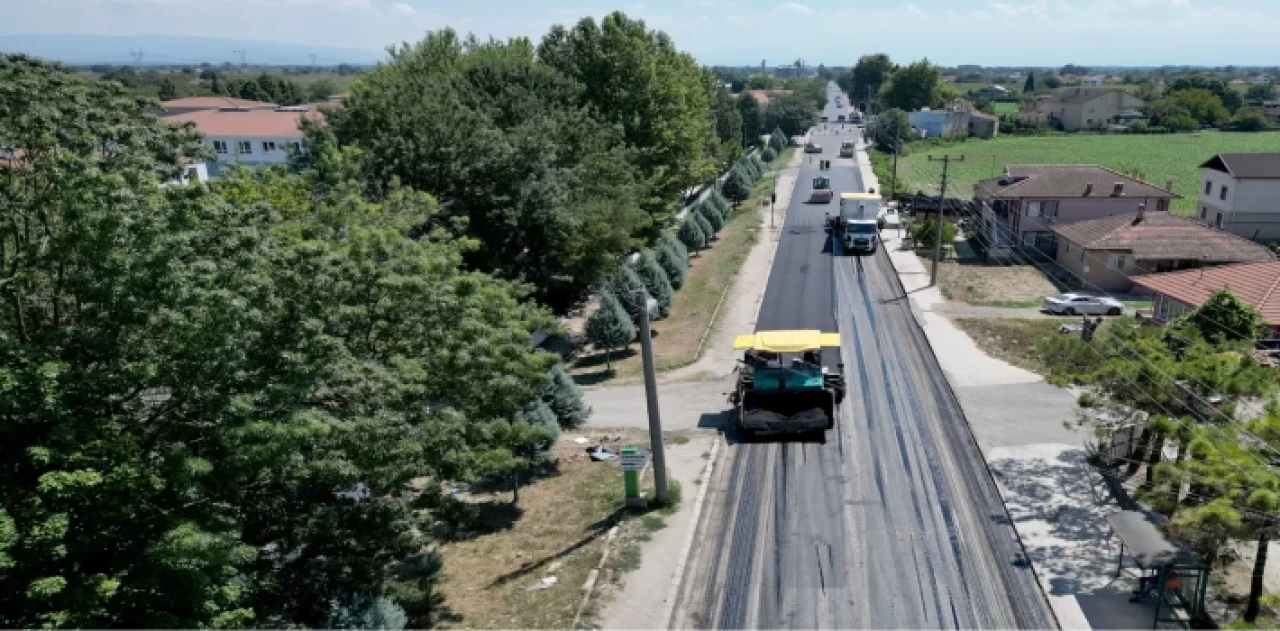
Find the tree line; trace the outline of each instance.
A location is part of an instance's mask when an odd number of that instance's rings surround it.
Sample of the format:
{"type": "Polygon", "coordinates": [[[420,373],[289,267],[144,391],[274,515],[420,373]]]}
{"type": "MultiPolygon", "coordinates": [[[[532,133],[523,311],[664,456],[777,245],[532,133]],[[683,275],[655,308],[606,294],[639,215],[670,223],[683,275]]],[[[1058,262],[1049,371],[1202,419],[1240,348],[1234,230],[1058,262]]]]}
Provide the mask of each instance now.
{"type": "MultiPolygon", "coordinates": [[[[290,169],[237,170],[211,188],[172,185],[187,158],[207,157],[194,128],[163,123],[157,103],[138,99],[120,84],[76,78],[63,67],[17,54],[0,59],[0,310],[0,577],[0,625],[8,627],[355,627],[368,624],[430,626],[440,604],[431,586],[441,569],[430,539],[468,514],[441,492],[442,484],[486,478],[518,481],[542,465],[560,430],[581,425],[589,411],[556,356],[531,347],[531,334],[557,326],[529,283],[476,269],[465,262],[486,245],[463,229],[467,217],[399,177],[379,178],[378,164],[359,145],[338,143],[331,132],[311,131],[313,142],[290,169]]],[[[540,116],[534,100],[499,106],[536,121],[528,136],[502,146],[491,127],[473,127],[502,204],[519,204],[520,188],[507,181],[526,157],[529,168],[608,175],[640,204],[638,177],[621,168],[627,147],[598,153],[582,168],[580,148],[622,131],[605,126],[574,128],[587,107],[569,107],[559,131],[540,116]],[[569,147],[539,145],[538,135],[573,132],[569,147]]],[[[497,85],[522,76],[527,85],[573,89],[573,83],[513,62],[510,75],[485,73],[473,80],[497,85]]],[[[612,213],[611,197],[589,200],[557,190],[577,183],[550,177],[542,194],[612,213]]]]}
{"type": "Polygon", "coordinates": [[[1146,326],[1132,320],[1112,320],[1092,341],[1056,336],[1041,345],[1040,354],[1051,370],[1050,381],[1076,384],[1088,390],[1079,401],[1085,411],[1083,422],[1096,428],[1104,441],[1119,424],[1136,423],[1141,429],[1134,455],[1119,466],[1127,477],[1146,469],[1137,497],[1171,518],[1168,533],[1191,546],[1211,570],[1220,570],[1232,560],[1232,541],[1253,541],[1256,553],[1250,589],[1243,617],[1249,623],[1259,620],[1268,545],[1280,529],[1280,475],[1272,464],[1280,450],[1280,406],[1274,401],[1278,386],[1273,370],[1252,360],[1253,341],[1265,336],[1265,321],[1260,313],[1224,289],[1190,313],[1162,327],[1146,326]],[[1260,415],[1250,414],[1240,403],[1250,399],[1271,400],[1260,415]],[[1165,460],[1166,444],[1175,457],[1165,460]]]}

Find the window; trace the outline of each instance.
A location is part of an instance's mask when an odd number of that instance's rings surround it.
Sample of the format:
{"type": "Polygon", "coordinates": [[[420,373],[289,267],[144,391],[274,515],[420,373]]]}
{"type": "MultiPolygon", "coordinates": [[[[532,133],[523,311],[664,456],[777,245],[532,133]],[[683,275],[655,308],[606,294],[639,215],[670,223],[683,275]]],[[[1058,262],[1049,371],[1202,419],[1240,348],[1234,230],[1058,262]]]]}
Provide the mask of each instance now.
{"type": "Polygon", "coordinates": [[[1085,123],[1091,125],[1093,123],[1093,119],[1087,119],[1085,123]]]}
{"type": "Polygon", "coordinates": [[[1034,247],[1036,240],[1036,233],[1032,232],[1023,232],[1022,235],[1022,243],[1024,247],[1034,247]]]}
{"type": "Polygon", "coordinates": [[[1215,228],[1220,229],[1222,228],[1222,214],[1217,212],[1215,222],[1215,228]]]}
{"type": "Polygon", "coordinates": [[[296,141],[293,141],[289,143],[289,145],[294,151],[301,151],[301,143],[296,141]]]}
{"type": "Polygon", "coordinates": [[[186,172],[186,176],[189,181],[199,181],[199,170],[195,167],[189,167],[186,172]]]}
{"type": "Polygon", "coordinates": [[[1042,203],[1042,213],[1045,218],[1056,218],[1058,213],[1058,201],[1047,201],[1042,203]]]}
{"type": "Polygon", "coordinates": [[[1027,203],[1027,217],[1041,217],[1041,202],[1036,201],[1032,201],[1027,203]]]}
{"type": "Polygon", "coordinates": [[[1123,271],[1126,267],[1128,263],[1126,255],[1114,254],[1110,254],[1108,260],[1108,267],[1113,270],[1119,271],[1123,271]]]}
{"type": "Polygon", "coordinates": [[[1211,194],[1212,190],[1212,181],[1206,181],[1204,188],[1204,194],[1207,195],[1211,194]]]}
{"type": "Polygon", "coordinates": [[[1200,219],[1205,219],[1207,216],[1207,206],[1202,206],[1200,214],[1200,219]]]}
{"type": "Polygon", "coordinates": [[[1157,211],[1168,211],[1169,207],[1169,199],[1158,199],[1157,202],[1157,211]]]}
{"type": "Polygon", "coordinates": [[[1084,265],[1086,261],[1086,251],[1083,249],[1081,249],[1080,254],[1080,262],[1083,266],[1084,265]]]}
{"type": "Polygon", "coordinates": [[[1219,199],[1221,200],[1225,200],[1227,196],[1228,192],[1228,187],[1224,185],[1220,188],[1219,199]]]}
{"type": "Polygon", "coordinates": [[[276,151],[276,143],[271,141],[262,141],[262,147],[263,151],[268,153],[276,151]]]}
{"type": "Polygon", "coordinates": [[[250,141],[237,141],[237,154],[252,154],[252,146],[250,141]]]}
{"type": "Polygon", "coordinates": [[[214,140],[213,145],[214,151],[218,154],[226,154],[228,151],[228,147],[225,141],[218,140],[214,140]]]}

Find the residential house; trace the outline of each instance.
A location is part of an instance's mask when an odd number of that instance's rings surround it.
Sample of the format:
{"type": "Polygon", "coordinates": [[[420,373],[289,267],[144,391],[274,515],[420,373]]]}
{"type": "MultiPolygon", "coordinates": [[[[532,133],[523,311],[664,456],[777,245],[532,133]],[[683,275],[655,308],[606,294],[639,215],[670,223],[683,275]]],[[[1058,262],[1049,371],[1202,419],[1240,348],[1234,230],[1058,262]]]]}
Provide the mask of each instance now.
{"type": "Polygon", "coordinates": [[[1097,289],[1110,292],[1128,292],[1133,288],[1134,276],[1233,263],[1273,261],[1274,257],[1267,247],[1225,232],[1206,227],[1195,221],[1165,212],[1146,212],[1141,210],[1137,213],[1057,225],[1053,230],[1057,236],[1057,262],[1073,276],[1082,280],[1085,289],[1097,289]]]}
{"type": "Polygon", "coordinates": [[[984,231],[993,256],[1008,256],[1014,248],[1034,256],[1056,257],[1057,248],[1054,227],[1061,224],[1121,215],[1132,215],[1142,208],[1158,211],[1167,211],[1171,200],[1179,198],[1172,190],[1171,181],[1162,189],[1133,177],[1096,165],[1008,165],[1002,177],[979,181],[975,186],[975,199],[982,211],[984,231]]]}
{"type": "Polygon", "coordinates": [[[1140,276],[1133,279],[1136,286],[1154,295],[1152,315],[1157,322],[1167,323],[1199,307],[1216,292],[1223,289],[1228,290],[1243,302],[1258,310],[1268,325],[1270,339],[1280,338],[1280,260],[1229,265],[1140,276]]]}
{"type": "Polygon", "coordinates": [[[1251,154],[1218,154],[1201,165],[1202,173],[1198,199],[1198,216],[1202,222],[1243,237],[1267,243],[1280,241],[1280,153],[1255,153],[1251,154]]]}
{"type": "Polygon", "coordinates": [[[757,101],[762,106],[768,105],[771,101],[784,96],[792,94],[793,90],[748,90],[744,92],[757,101]]]}
{"type": "Polygon", "coordinates": [[[993,138],[998,135],[999,125],[999,117],[995,115],[975,110],[971,110],[968,125],[968,135],[980,138],[993,138]]]}
{"type": "Polygon", "coordinates": [[[1080,83],[1082,87],[1103,87],[1105,80],[1103,76],[1086,76],[1081,78],[1080,83]]]}
{"type": "Polygon", "coordinates": [[[201,96],[199,97],[188,97],[162,102],[161,104],[164,109],[164,117],[193,112],[215,110],[226,108],[235,108],[251,110],[273,110],[279,106],[277,104],[222,96],[201,96]]]}
{"type": "Polygon", "coordinates": [[[289,149],[302,149],[303,136],[300,126],[303,119],[323,120],[319,112],[306,106],[282,107],[270,110],[231,108],[190,112],[168,117],[167,121],[175,123],[192,122],[204,136],[204,143],[214,155],[214,160],[208,164],[208,174],[212,177],[220,176],[222,166],[232,162],[253,166],[287,163],[289,149]]]}
{"type": "Polygon", "coordinates": [[[1019,114],[1027,118],[1059,127],[1067,131],[1096,128],[1116,121],[1122,112],[1143,107],[1143,101],[1122,90],[1116,89],[1077,88],[1072,90],[1061,92],[1035,102],[1030,110],[1019,114]]]}
{"type": "Polygon", "coordinates": [[[940,109],[923,108],[917,111],[910,112],[908,116],[911,126],[920,131],[923,137],[944,137],[965,136],[969,133],[970,113],[968,108],[957,104],[940,109]]]}

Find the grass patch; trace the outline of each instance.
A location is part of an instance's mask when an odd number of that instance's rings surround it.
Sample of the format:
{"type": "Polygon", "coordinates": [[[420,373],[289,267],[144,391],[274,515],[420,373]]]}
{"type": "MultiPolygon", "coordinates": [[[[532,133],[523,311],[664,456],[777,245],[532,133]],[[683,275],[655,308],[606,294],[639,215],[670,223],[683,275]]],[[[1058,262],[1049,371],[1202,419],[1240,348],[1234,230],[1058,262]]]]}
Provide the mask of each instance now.
{"type": "MultiPolygon", "coordinates": [[[[581,587],[590,571],[599,563],[607,531],[624,515],[622,474],[617,463],[595,463],[577,457],[583,448],[566,438],[555,449],[560,463],[555,474],[534,481],[521,489],[519,507],[509,508],[510,492],[466,497],[469,502],[509,509],[514,514],[510,522],[468,539],[440,546],[444,564],[440,589],[449,612],[448,625],[459,628],[567,628],[571,623],[581,597],[581,587]],[[528,587],[543,576],[557,576],[554,587],[530,591],[528,587]]],[[[644,443],[645,432],[616,432],[624,435],[623,445],[644,443]]]]}
{"type": "MultiPolygon", "coordinates": [[[[774,178],[766,174],[753,185],[751,197],[740,205],[727,221],[711,247],[691,256],[690,265],[684,285],[675,292],[669,317],[652,323],[654,360],[657,371],[671,370],[689,365],[699,359],[699,346],[706,332],[708,340],[714,335],[716,323],[711,320],[724,293],[760,238],[761,216],[758,210],[772,191],[774,178]]],[[[642,375],[642,363],[637,344],[633,344],[635,354],[615,351],[613,375],[606,374],[603,359],[596,359],[595,354],[584,354],[569,370],[582,381],[595,382],[637,380],[642,375]]],[[[767,166],[768,170],[779,171],[789,162],[796,149],[789,148],[767,166]]]]}
{"type": "Polygon", "coordinates": [[[997,115],[1015,115],[1018,111],[1019,104],[1015,102],[994,102],[993,105],[994,113],[997,115]]]}
{"type": "Polygon", "coordinates": [[[642,530],[651,533],[665,528],[667,525],[665,521],[662,517],[655,515],[646,515],[640,519],[640,526],[642,530]]]}
{"type": "Polygon", "coordinates": [[[1038,348],[1042,341],[1051,336],[1060,335],[1056,332],[1060,322],[1052,320],[1034,320],[995,318],[959,318],[954,320],[955,324],[971,337],[982,351],[989,355],[1019,367],[1041,374],[1048,374],[1050,368],[1042,361],[1038,348]]]}
{"type": "MultiPolygon", "coordinates": [[[[1173,201],[1172,209],[1187,214],[1195,212],[1201,173],[1198,165],[1219,152],[1242,153],[1275,151],[1280,135],[1273,133],[1204,132],[1195,134],[1135,135],[1067,135],[1039,137],[1004,136],[989,140],[969,139],[955,152],[966,154],[966,161],[953,163],[949,175],[948,190],[961,197],[971,196],[977,180],[999,176],[1007,164],[1095,164],[1125,172],[1138,172],[1144,180],[1162,188],[1167,178],[1174,178],[1175,190],[1184,197],[1173,201]]],[[[928,162],[927,151],[908,146],[909,155],[899,158],[899,190],[920,191],[934,195],[938,194],[940,164],[928,162]]]]}
{"type": "MultiPolygon", "coordinates": [[[[964,264],[944,260],[939,267],[939,288],[947,299],[980,306],[1009,307],[1020,308],[1040,306],[1043,296],[1057,294],[1058,289],[1039,268],[1033,265],[988,265],[964,264]]],[[[932,261],[925,261],[926,269],[932,261]]]]}
{"type": "Polygon", "coordinates": [[[668,445],[682,445],[687,444],[690,440],[686,434],[680,433],[664,432],[664,442],[668,445]]]}
{"type": "Polygon", "coordinates": [[[605,566],[608,570],[612,571],[615,580],[619,578],[621,574],[633,571],[640,567],[641,559],[641,553],[639,545],[629,543],[620,547],[618,551],[614,554],[606,561],[605,566]]]}

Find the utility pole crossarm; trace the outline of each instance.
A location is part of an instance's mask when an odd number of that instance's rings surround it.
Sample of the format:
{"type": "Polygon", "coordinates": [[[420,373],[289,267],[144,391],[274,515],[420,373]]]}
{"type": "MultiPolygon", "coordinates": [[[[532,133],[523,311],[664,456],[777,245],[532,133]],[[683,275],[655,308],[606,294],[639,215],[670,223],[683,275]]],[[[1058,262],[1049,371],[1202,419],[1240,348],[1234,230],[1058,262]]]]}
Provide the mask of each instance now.
{"type": "Polygon", "coordinates": [[[929,161],[941,161],[943,165],[941,180],[938,213],[936,221],[936,229],[934,255],[932,264],[930,286],[936,286],[941,255],[943,217],[945,208],[945,196],[950,162],[962,162],[966,159],[963,154],[957,157],[948,155],[937,158],[931,155],[927,156],[929,161]]]}

